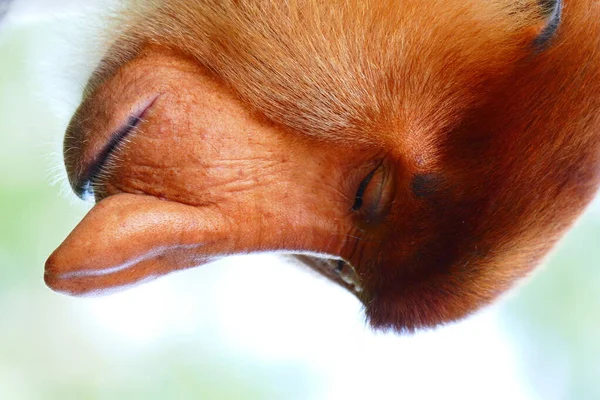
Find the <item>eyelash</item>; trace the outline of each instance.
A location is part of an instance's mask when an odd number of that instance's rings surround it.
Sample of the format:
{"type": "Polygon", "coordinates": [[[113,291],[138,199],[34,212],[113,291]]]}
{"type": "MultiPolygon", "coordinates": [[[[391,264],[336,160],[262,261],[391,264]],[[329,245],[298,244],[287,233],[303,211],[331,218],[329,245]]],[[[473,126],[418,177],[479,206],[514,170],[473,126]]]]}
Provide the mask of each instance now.
{"type": "Polygon", "coordinates": [[[380,165],[377,165],[361,182],[359,186],[356,194],[354,203],[352,206],[352,211],[359,211],[363,204],[363,199],[364,193],[369,184],[380,165]]]}
{"type": "Polygon", "coordinates": [[[98,155],[96,161],[91,166],[84,179],[82,180],[81,189],[82,196],[93,196],[93,190],[94,186],[102,175],[112,155],[115,151],[124,141],[137,127],[143,120],[140,116],[130,116],[126,124],[119,128],[119,130],[113,134],[109,141],[98,155]]]}

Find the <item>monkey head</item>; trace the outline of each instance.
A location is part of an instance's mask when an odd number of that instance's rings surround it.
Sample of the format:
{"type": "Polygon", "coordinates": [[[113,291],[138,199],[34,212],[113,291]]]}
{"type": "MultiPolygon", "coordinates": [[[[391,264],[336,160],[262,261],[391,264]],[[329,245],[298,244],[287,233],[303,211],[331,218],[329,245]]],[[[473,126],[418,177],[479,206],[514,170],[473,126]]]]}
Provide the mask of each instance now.
{"type": "Polygon", "coordinates": [[[124,27],[85,89],[83,101],[69,125],[64,144],[65,163],[72,188],[80,197],[93,196],[97,204],[47,261],[45,279],[50,288],[76,295],[116,288],[208,262],[230,254],[268,252],[292,254],[359,298],[373,327],[408,331],[459,319],[497,298],[536,266],[593,197],[598,184],[598,129],[600,102],[600,9],[587,7],[588,1],[549,1],[409,0],[401,2],[379,0],[270,2],[266,1],[164,0],[124,14],[124,27]]]}

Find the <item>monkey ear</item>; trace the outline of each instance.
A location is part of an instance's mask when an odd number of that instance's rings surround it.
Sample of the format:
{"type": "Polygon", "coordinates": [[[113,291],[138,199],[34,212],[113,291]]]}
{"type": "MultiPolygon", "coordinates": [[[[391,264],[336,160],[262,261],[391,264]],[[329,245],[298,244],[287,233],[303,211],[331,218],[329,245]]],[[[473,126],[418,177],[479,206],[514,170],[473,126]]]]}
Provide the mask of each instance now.
{"type": "Polygon", "coordinates": [[[540,52],[544,50],[549,46],[559,27],[562,18],[563,0],[539,0],[543,15],[546,16],[545,24],[541,31],[534,41],[534,45],[537,52],[540,52]]]}

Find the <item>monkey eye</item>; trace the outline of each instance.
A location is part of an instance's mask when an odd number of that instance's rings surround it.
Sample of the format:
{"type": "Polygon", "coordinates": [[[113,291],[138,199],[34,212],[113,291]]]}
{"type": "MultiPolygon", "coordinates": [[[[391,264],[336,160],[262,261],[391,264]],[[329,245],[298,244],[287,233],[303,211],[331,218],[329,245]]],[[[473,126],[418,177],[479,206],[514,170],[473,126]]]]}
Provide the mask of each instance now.
{"type": "Polygon", "coordinates": [[[380,221],[384,217],[388,210],[393,196],[392,189],[390,182],[390,171],[382,160],[374,169],[372,169],[360,183],[355,196],[355,200],[352,206],[352,211],[357,212],[362,216],[367,223],[375,223],[380,221]]]}
{"type": "Polygon", "coordinates": [[[115,132],[113,133],[108,141],[97,155],[94,160],[89,166],[86,174],[83,175],[80,181],[76,186],[76,193],[83,199],[92,198],[94,195],[94,185],[105,168],[108,161],[112,155],[126,139],[137,127],[142,121],[142,115],[134,115],[128,118],[128,121],[115,132]]]}
{"type": "Polygon", "coordinates": [[[108,163],[113,155],[144,120],[145,117],[160,95],[156,95],[155,97],[147,101],[137,111],[130,115],[125,123],[108,137],[107,141],[101,149],[97,152],[89,163],[83,168],[83,172],[79,175],[73,177],[73,189],[78,196],[85,200],[95,197],[98,202],[98,194],[94,192],[95,186],[106,169],[108,163]]]}

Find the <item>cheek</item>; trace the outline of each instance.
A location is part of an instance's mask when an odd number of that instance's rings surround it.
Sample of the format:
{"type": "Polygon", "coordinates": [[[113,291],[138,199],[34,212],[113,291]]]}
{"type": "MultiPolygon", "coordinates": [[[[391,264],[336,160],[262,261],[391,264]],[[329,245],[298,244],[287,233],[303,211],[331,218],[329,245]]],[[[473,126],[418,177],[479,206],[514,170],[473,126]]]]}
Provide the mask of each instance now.
{"type": "Polygon", "coordinates": [[[143,194],[149,194],[157,197],[177,200],[187,203],[192,202],[195,193],[201,188],[200,184],[205,181],[205,169],[201,160],[197,155],[202,153],[192,135],[181,136],[172,134],[171,124],[159,123],[155,120],[149,119],[146,124],[129,139],[117,152],[108,165],[106,177],[103,183],[106,188],[107,195],[123,192],[143,194]]]}
{"type": "Polygon", "coordinates": [[[480,200],[457,188],[464,188],[464,184],[449,181],[440,176],[412,174],[399,177],[395,200],[383,226],[385,242],[382,247],[385,249],[381,257],[387,261],[381,263],[381,270],[402,280],[414,275],[447,269],[461,258],[466,250],[475,246],[480,239],[476,232],[478,224],[478,215],[475,211],[481,206],[480,200]]]}
{"type": "MultiPolygon", "coordinates": [[[[121,192],[144,194],[192,205],[221,204],[230,203],[234,200],[243,203],[245,199],[252,202],[272,200],[279,193],[285,193],[291,197],[289,182],[299,185],[310,177],[308,170],[296,168],[283,151],[266,148],[264,143],[257,144],[240,137],[226,137],[220,130],[204,131],[202,129],[192,130],[180,134],[174,128],[168,133],[163,126],[155,125],[138,132],[121,148],[108,169],[103,185],[106,189],[104,195],[111,195],[121,192]]],[[[322,182],[315,178],[311,182],[322,182]]],[[[287,146],[277,146],[284,150],[287,146]]]]}

